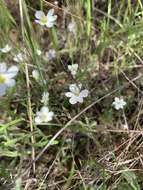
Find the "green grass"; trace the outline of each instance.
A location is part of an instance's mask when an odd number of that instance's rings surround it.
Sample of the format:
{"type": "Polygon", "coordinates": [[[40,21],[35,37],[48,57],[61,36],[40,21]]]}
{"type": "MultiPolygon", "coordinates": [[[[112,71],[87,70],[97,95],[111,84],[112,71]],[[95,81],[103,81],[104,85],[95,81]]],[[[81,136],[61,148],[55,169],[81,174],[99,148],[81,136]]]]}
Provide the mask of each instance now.
{"type": "Polygon", "coordinates": [[[0,168],[0,189],[31,190],[56,190],[60,189],[65,190],[141,190],[143,187],[142,176],[143,167],[142,146],[143,106],[143,79],[142,75],[143,69],[143,5],[141,0],[134,1],[128,0],[113,1],[115,0],[101,1],[88,0],[84,1],[66,0],[61,1],[60,7],[44,0],[35,1],[31,0],[18,0],[19,6],[14,7],[3,0],[0,3],[0,48],[4,47],[7,43],[13,47],[9,54],[0,53],[0,62],[7,62],[8,66],[15,65],[19,66],[19,72],[16,78],[16,84],[13,88],[9,88],[5,96],[0,97],[0,153],[1,157],[0,168]],[[90,93],[82,104],[70,105],[68,99],[64,94],[68,91],[68,85],[75,83],[82,83],[84,89],[88,89],[90,93]],[[34,120],[36,113],[42,106],[41,98],[44,91],[48,91],[50,95],[48,107],[55,115],[53,120],[45,124],[36,125],[34,120]],[[58,15],[57,24],[51,29],[36,24],[34,15],[36,10],[42,10],[46,13],[53,5],[56,15],[58,15]],[[127,103],[124,110],[115,110],[112,105],[114,98],[122,95],[127,103]],[[51,49],[56,49],[56,58],[52,60],[44,60],[45,52],[51,49]],[[25,53],[26,59],[21,63],[15,63],[12,58],[19,52],[25,53]],[[77,63],[79,68],[75,79],[68,70],[68,65],[77,63]],[[70,22],[74,22],[76,26],[76,33],[69,32],[68,25],[70,22]],[[38,70],[40,76],[38,82],[31,76],[34,69],[38,70]],[[37,49],[42,51],[41,56],[37,55],[37,49]],[[124,128],[124,124],[128,125],[128,130],[124,128]]]}

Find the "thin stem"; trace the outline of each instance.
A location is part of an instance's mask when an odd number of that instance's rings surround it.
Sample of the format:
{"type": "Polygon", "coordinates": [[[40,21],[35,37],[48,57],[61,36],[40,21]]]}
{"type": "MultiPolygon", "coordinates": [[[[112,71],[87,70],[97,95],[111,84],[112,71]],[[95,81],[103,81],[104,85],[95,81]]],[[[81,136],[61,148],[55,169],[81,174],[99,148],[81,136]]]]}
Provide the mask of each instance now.
{"type": "MultiPolygon", "coordinates": [[[[31,100],[30,85],[29,86],[30,82],[29,78],[28,67],[26,63],[25,64],[25,69],[26,77],[27,93],[27,100],[28,108],[27,112],[28,110],[28,115],[30,127],[30,130],[32,134],[31,136],[32,148],[32,158],[33,162],[35,159],[35,149],[33,145],[35,144],[34,130],[33,125],[32,117],[31,100]]],[[[36,166],[35,167],[35,162],[34,162],[33,163],[33,174],[35,174],[35,170],[36,166]]]]}

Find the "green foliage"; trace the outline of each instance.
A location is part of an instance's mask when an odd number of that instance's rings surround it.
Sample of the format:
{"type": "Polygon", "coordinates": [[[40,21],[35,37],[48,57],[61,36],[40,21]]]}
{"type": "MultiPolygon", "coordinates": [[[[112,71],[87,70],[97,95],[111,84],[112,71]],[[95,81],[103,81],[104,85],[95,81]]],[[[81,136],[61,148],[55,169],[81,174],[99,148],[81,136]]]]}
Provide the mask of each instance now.
{"type": "Polygon", "coordinates": [[[36,2],[31,0],[19,0],[19,5],[17,9],[20,16],[18,24],[7,5],[5,0],[0,0],[0,48],[9,43],[13,48],[11,52],[6,54],[0,53],[0,62],[6,62],[10,65],[14,64],[19,66],[19,74],[17,78],[17,86],[8,90],[6,96],[0,98],[0,153],[2,162],[0,165],[0,175],[2,179],[2,188],[7,190],[9,186],[17,190],[25,189],[28,183],[30,189],[41,190],[48,189],[52,190],[59,189],[67,190],[71,189],[76,190],[141,190],[142,186],[140,178],[141,174],[134,169],[140,168],[141,157],[142,138],[139,132],[142,125],[142,92],[143,84],[142,80],[143,34],[142,26],[143,12],[142,0],[135,1],[127,0],[116,1],[115,4],[113,0],[103,1],[96,1],[87,0],[71,1],[67,0],[61,1],[58,7],[48,1],[42,0],[36,2]],[[89,89],[90,93],[88,97],[82,104],[70,105],[64,94],[71,83],[82,83],[83,87],[89,89]],[[53,122],[39,125],[35,125],[35,116],[40,107],[43,106],[41,99],[42,93],[49,91],[49,107],[55,114],[53,122]],[[34,15],[36,10],[42,10],[46,13],[52,6],[55,10],[55,12],[58,16],[56,27],[48,28],[38,25],[34,20],[34,15]],[[125,110],[115,110],[112,103],[115,96],[123,96],[128,103],[125,110]],[[68,69],[68,65],[77,63],[79,67],[76,77],[72,76],[68,69]],[[16,53],[25,53],[26,59],[21,63],[15,63],[13,59],[16,53]],[[56,58],[52,60],[46,59],[46,52],[51,48],[56,50],[56,58]],[[33,79],[32,72],[35,68],[41,76],[38,82],[33,79]],[[76,33],[69,32],[68,25],[70,22],[74,22],[76,27],[76,33]],[[11,39],[11,34],[14,28],[17,32],[11,39]],[[37,55],[37,49],[41,49],[42,55],[37,55]],[[129,129],[123,129],[127,121],[129,129]],[[36,169],[32,171],[35,165],[36,169]]]}
{"type": "Polygon", "coordinates": [[[90,0],[86,0],[85,4],[86,14],[86,31],[88,38],[90,36],[91,30],[91,1],[90,0]]]}
{"type": "Polygon", "coordinates": [[[21,178],[19,178],[16,180],[15,189],[16,190],[22,190],[22,182],[21,178]]]}
{"type": "MultiPolygon", "coordinates": [[[[129,186],[128,185],[128,189],[131,188],[129,189],[136,190],[140,190],[141,189],[138,183],[137,176],[135,175],[136,174],[129,170],[126,171],[123,171],[122,176],[127,182],[129,186]]],[[[127,187],[127,184],[126,185],[127,187]]]]}
{"type": "Polygon", "coordinates": [[[16,23],[10,12],[5,3],[3,0],[1,0],[0,3],[0,34],[2,35],[4,31],[5,35],[9,32],[9,31],[12,26],[16,26],[16,23]]]}

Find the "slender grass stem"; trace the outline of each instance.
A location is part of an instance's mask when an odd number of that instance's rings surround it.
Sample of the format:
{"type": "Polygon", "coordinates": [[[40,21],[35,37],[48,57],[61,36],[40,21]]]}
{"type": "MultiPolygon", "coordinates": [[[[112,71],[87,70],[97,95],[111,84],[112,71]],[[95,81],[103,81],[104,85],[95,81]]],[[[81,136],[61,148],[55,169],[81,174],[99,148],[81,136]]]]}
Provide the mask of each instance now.
{"type": "MultiPolygon", "coordinates": [[[[35,142],[34,131],[33,125],[32,112],[31,95],[30,88],[30,82],[28,68],[27,63],[25,63],[25,69],[26,77],[27,93],[27,102],[28,108],[27,106],[28,111],[28,115],[30,127],[30,130],[32,134],[31,136],[32,148],[32,160],[35,160],[35,150],[34,146],[35,142]]],[[[24,24],[23,7],[22,0],[19,0],[20,10],[21,26],[22,34],[23,40],[25,35],[24,34],[25,27],[24,24]]],[[[35,164],[33,161],[33,174],[35,174],[35,164]]]]}
{"type": "Polygon", "coordinates": [[[91,0],[86,0],[86,31],[88,38],[90,36],[91,30],[91,0]]]}
{"type": "MultiPolygon", "coordinates": [[[[32,114],[32,110],[31,97],[30,82],[28,68],[27,64],[25,62],[25,69],[26,77],[27,93],[27,103],[28,107],[27,110],[28,108],[28,113],[30,128],[31,133],[32,133],[31,137],[32,147],[32,158],[33,162],[35,159],[35,149],[34,145],[35,143],[34,130],[33,123],[32,114]]],[[[33,174],[35,174],[36,166],[35,162],[34,162],[33,163],[33,174]]]]}

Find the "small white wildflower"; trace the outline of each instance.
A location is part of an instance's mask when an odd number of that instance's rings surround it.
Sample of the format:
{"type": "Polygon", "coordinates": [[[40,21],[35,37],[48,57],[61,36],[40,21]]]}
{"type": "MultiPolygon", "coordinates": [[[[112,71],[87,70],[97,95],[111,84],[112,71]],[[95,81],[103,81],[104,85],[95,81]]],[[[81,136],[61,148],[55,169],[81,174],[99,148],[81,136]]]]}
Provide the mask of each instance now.
{"type": "Polygon", "coordinates": [[[46,16],[43,11],[36,11],[35,15],[36,19],[35,22],[43,26],[47,26],[49,28],[54,26],[52,25],[54,25],[57,18],[57,15],[54,15],[54,9],[50,9],[47,14],[46,16]]]}
{"type": "Polygon", "coordinates": [[[35,80],[39,80],[40,75],[38,70],[33,70],[32,73],[32,75],[35,80]]]}
{"type": "Polygon", "coordinates": [[[82,85],[71,84],[69,87],[70,92],[65,93],[65,97],[66,96],[70,98],[69,101],[71,104],[75,104],[79,102],[80,103],[84,102],[83,101],[83,98],[87,97],[89,93],[89,91],[87,89],[83,90],[81,90],[82,85]]]}
{"type": "Polygon", "coordinates": [[[40,109],[41,110],[36,113],[35,122],[37,125],[42,123],[46,123],[52,120],[54,115],[54,113],[48,110],[50,109],[46,106],[44,106],[40,109]]]}
{"type": "Polygon", "coordinates": [[[48,60],[52,60],[56,58],[56,51],[54,49],[50,49],[49,51],[45,53],[45,60],[48,59],[48,60]]]}
{"type": "Polygon", "coordinates": [[[70,24],[69,22],[68,29],[71,33],[76,34],[76,29],[77,31],[76,24],[75,22],[71,22],[70,24]]]}
{"type": "Polygon", "coordinates": [[[124,124],[123,127],[124,130],[128,130],[129,129],[128,124],[124,124]]]}
{"type": "Polygon", "coordinates": [[[112,103],[116,110],[123,109],[123,108],[126,104],[126,102],[122,99],[124,98],[121,98],[115,97],[114,102],[112,103]]]}
{"type": "Polygon", "coordinates": [[[71,64],[73,65],[68,65],[68,68],[72,75],[75,76],[77,72],[78,68],[78,64],[71,64]]]}
{"type": "Polygon", "coordinates": [[[11,67],[7,69],[7,66],[5,62],[1,62],[0,65],[0,96],[6,95],[5,94],[8,87],[13,87],[15,84],[15,80],[13,78],[17,75],[18,71],[18,67],[16,66],[11,66],[11,67]]]}
{"type": "Polygon", "coordinates": [[[7,53],[13,48],[7,44],[4,48],[0,48],[0,51],[3,53],[7,53]]]}
{"type": "Polygon", "coordinates": [[[18,55],[14,55],[16,56],[12,59],[16,62],[19,63],[20,62],[24,62],[25,58],[25,55],[21,53],[16,54],[18,55]]]}
{"type": "Polygon", "coordinates": [[[54,4],[57,5],[58,5],[58,1],[54,1],[54,4]]]}
{"type": "Polygon", "coordinates": [[[41,102],[45,105],[47,105],[49,100],[49,93],[47,92],[43,92],[41,102]]]}
{"type": "Polygon", "coordinates": [[[36,52],[39,57],[42,53],[42,51],[38,49],[36,49],[36,52]]]}

